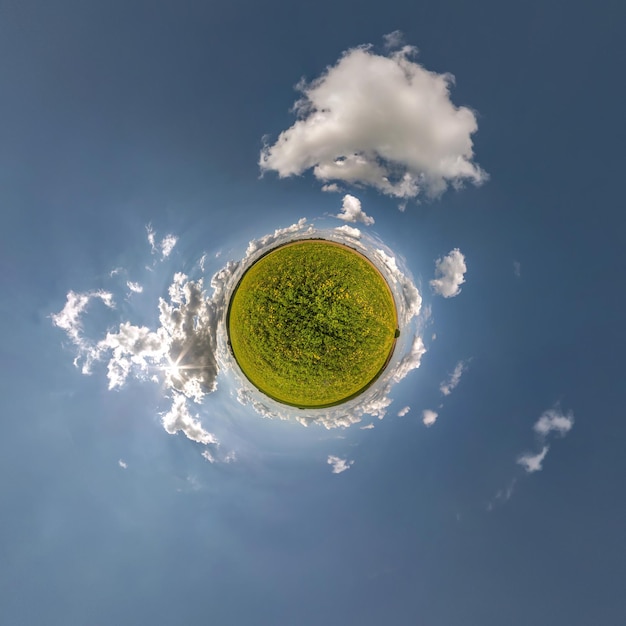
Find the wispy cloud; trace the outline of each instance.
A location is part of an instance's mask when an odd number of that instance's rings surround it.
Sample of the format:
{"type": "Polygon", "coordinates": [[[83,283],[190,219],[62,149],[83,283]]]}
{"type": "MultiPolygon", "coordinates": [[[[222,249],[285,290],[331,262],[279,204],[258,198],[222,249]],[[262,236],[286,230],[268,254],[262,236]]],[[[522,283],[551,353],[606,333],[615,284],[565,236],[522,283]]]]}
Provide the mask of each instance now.
{"type": "Polygon", "coordinates": [[[354,464],[354,460],[341,459],[340,457],[329,455],[327,459],[327,463],[331,465],[332,469],[332,473],[337,474],[341,473],[349,469],[354,464]]]}
{"type": "Polygon", "coordinates": [[[465,180],[480,185],[488,176],[474,161],[472,137],[478,128],[475,114],[470,108],[454,106],[450,98],[450,89],[454,82],[454,76],[429,71],[415,61],[416,49],[409,46],[398,47],[402,37],[393,32],[385,41],[387,52],[382,55],[374,53],[370,45],[347,50],[334,65],[310,83],[301,81],[297,88],[301,95],[293,107],[299,118],[290,128],[282,132],[274,144],[265,146],[261,153],[259,163],[262,171],[275,170],[281,178],[301,174],[312,167],[314,176],[328,189],[337,182],[374,187],[384,194],[407,200],[423,192],[430,197],[440,196],[449,186],[460,187],[465,180]]]}
{"type": "Polygon", "coordinates": [[[546,456],[550,446],[545,445],[540,452],[536,454],[528,453],[523,454],[518,457],[517,462],[518,464],[522,465],[527,472],[531,473],[542,470],[542,463],[546,456]]]}
{"type": "Polygon", "coordinates": [[[408,414],[410,410],[410,406],[405,406],[399,411],[398,411],[397,415],[398,417],[402,417],[408,414]]]}
{"type": "Polygon", "coordinates": [[[572,411],[566,414],[562,412],[557,408],[545,411],[534,425],[533,428],[538,434],[544,437],[553,431],[563,436],[569,432],[573,426],[574,422],[574,417],[572,411]]]}
{"type": "Polygon", "coordinates": [[[429,409],[425,409],[422,414],[423,418],[423,423],[428,427],[433,425],[436,421],[438,417],[438,413],[434,411],[429,409]]]}
{"type": "Polygon", "coordinates": [[[140,283],[131,281],[127,281],[127,284],[126,282],[128,288],[131,293],[142,293],[143,291],[143,287],[140,283]]]}
{"type": "Polygon", "coordinates": [[[178,239],[174,234],[168,234],[157,242],[155,232],[149,223],[146,227],[148,241],[151,247],[151,250],[153,254],[159,253],[162,259],[168,258],[177,243],[178,239]]]}
{"type": "Polygon", "coordinates": [[[572,428],[574,423],[574,417],[572,412],[564,413],[558,406],[545,411],[535,423],[533,429],[538,436],[542,446],[542,450],[537,454],[526,453],[522,455],[517,459],[517,463],[523,466],[527,472],[531,473],[542,470],[542,463],[549,449],[546,441],[552,432],[562,437],[566,435],[572,428]]]}
{"type": "Polygon", "coordinates": [[[446,298],[457,296],[461,292],[460,285],[465,282],[464,275],[467,271],[467,267],[465,263],[465,258],[458,248],[455,248],[447,255],[437,260],[435,267],[435,278],[429,282],[434,292],[446,298]]]}
{"type": "Polygon", "coordinates": [[[459,361],[456,365],[453,371],[449,376],[447,380],[443,381],[440,385],[440,392],[445,396],[449,396],[459,383],[464,372],[466,371],[467,365],[464,361],[459,361]]]}
{"type": "Polygon", "coordinates": [[[119,467],[123,469],[127,469],[128,465],[127,464],[124,460],[120,459],[119,458],[118,463],[119,467]]]}
{"type": "Polygon", "coordinates": [[[347,222],[360,222],[367,226],[374,224],[375,220],[366,214],[362,209],[361,201],[353,195],[347,194],[343,197],[342,208],[339,214],[335,215],[337,218],[347,222]]]}
{"type": "Polygon", "coordinates": [[[82,360],[82,373],[90,374],[92,362],[98,358],[98,352],[92,342],[83,336],[83,330],[82,317],[91,301],[99,300],[111,309],[115,306],[112,293],[102,290],[96,290],[80,293],[72,291],[68,292],[64,308],[59,313],[50,315],[53,324],[64,331],[77,350],[77,354],[74,363],[77,367],[82,360]]]}

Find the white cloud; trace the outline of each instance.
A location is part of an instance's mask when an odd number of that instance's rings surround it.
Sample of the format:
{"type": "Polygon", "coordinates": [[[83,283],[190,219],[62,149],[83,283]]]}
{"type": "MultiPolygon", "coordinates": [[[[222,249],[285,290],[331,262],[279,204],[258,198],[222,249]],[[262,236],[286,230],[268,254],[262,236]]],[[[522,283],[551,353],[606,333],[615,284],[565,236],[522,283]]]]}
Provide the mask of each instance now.
{"type": "Polygon", "coordinates": [[[161,252],[163,258],[167,258],[170,254],[175,246],[178,240],[176,236],[169,234],[162,239],[160,246],[161,252]]]}
{"type": "MultiPolygon", "coordinates": [[[[474,162],[472,135],[477,129],[476,115],[468,107],[456,107],[450,100],[450,87],[454,82],[453,75],[430,72],[413,60],[416,50],[408,45],[386,55],[375,54],[368,45],[347,50],[336,64],[310,83],[302,82],[297,86],[302,96],[293,106],[298,118],[294,125],[280,134],[275,144],[264,146],[259,163],[262,171],[273,170],[282,178],[301,174],[312,167],[315,178],[329,186],[340,182],[374,187],[386,195],[406,199],[424,192],[431,197],[439,196],[450,185],[459,188],[466,180],[480,185],[488,176],[474,162]]],[[[401,38],[393,32],[385,38],[388,47],[397,47],[401,38]]]]}
{"type": "Polygon", "coordinates": [[[212,464],[216,462],[216,460],[212,453],[208,450],[204,450],[201,455],[204,458],[212,464]]]}
{"type": "Polygon", "coordinates": [[[128,465],[127,464],[124,460],[120,459],[119,458],[118,463],[119,467],[123,469],[127,469],[128,465]]]}
{"type": "Polygon", "coordinates": [[[172,234],[168,234],[157,243],[155,231],[152,228],[151,224],[147,224],[146,228],[148,241],[151,247],[151,250],[153,254],[160,252],[162,260],[166,258],[170,255],[178,240],[176,236],[172,234]]]}
{"type": "Polygon", "coordinates": [[[375,427],[373,423],[369,423],[369,424],[360,427],[361,430],[367,430],[372,429],[375,427]]]}
{"type": "Polygon", "coordinates": [[[536,454],[526,453],[522,455],[517,459],[517,463],[521,465],[530,473],[542,470],[542,463],[550,447],[545,444],[547,438],[553,432],[560,436],[564,436],[572,429],[574,422],[574,417],[572,412],[564,413],[557,407],[544,412],[533,426],[533,430],[537,433],[543,446],[541,452],[536,454]]]}
{"type": "Polygon", "coordinates": [[[406,406],[400,410],[397,414],[398,417],[402,417],[408,414],[410,410],[410,406],[406,406]]]}
{"type": "Polygon", "coordinates": [[[106,365],[109,389],[119,389],[131,378],[160,383],[174,402],[162,421],[168,430],[177,429],[196,441],[204,437],[191,416],[184,399],[199,403],[217,387],[218,370],[231,371],[238,401],[253,407],[260,414],[275,418],[294,418],[304,424],[316,422],[328,428],[347,427],[360,421],[366,414],[382,419],[393,400],[390,396],[392,387],[420,365],[425,348],[414,319],[420,312],[422,299],[411,276],[401,266],[402,262],[373,235],[347,232],[347,224],[339,228],[324,230],[314,229],[303,220],[250,242],[243,259],[237,262],[229,261],[211,279],[212,295],[205,294],[203,279],[191,280],[183,273],[175,273],[166,297],[159,299],[159,323],[153,328],[122,320],[116,329],[110,329],[97,342],[82,336],[81,315],[94,297],[113,308],[113,298],[109,292],[95,291],[79,294],[70,291],[64,310],[51,317],[55,324],[66,331],[78,349],[77,359],[84,358],[83,372],[89,373],[89,366],[98,361],[106,365]],[[223,321],[230,294],[243,273],[252,262],[270,249],[292,240],[318,236],[349,245],[367,255],[387,278],[397,304],[400,333],[390,364],[377,381],[362,395],[342,405],[328,409],[296,412],[265,397],[249,386],[238,370],[229,350],[223,321]]]}
{"type": "Polygon", "coordinates": [[[523,454],[517,459],[517,463],[523,466],[528,473],[533,473],[542,469],[542,463],[549,449],[549,446],[545,445],[542,450],[542,451],[535,455],[528,453],[523,454]]]}
{"type": "Polygon", "coordinates": [[[341,473],[349,469],[354,464],[353,460],[342,459],[336,456],[329,455],[327,461],[332,467],[332,473],[337,474],[341,473]]]}
{"type": "Polygon", "coordinates": [[[338,193],[342,190],[341,189],[336,183],[333,183],[329,184],[324,184],[321,189],[323,192],[334,193],[338,193]]]}
{"type": "Polygon", "coordinates": [[[438,413],[429,409],[427,409],[422,412],[423,418],[423,423],[428,427],[434,424],[438,417],[438,413]]]}
{"type": "Polygon", "coordinates": [[[341,212],[334,216],[346,222],[362,222],[365,226],[374,224],[375,220],[366,214],[362,209],[361,201],[353,195],[345,194],[343,199],[341,212]]]}
{"type": "Polygon", "coordinates": [[[334,228],[337,231],[343,233],[348,236],[355,239],[361,239],[361,231],[357,228],[350,227],[347,224],[342,226],[334,228]]]}
{"type": "Polygon", "coordinates": [[[404,42],[404,37],[402,31],[396,30],[383,36],[384,45],[387,50],[396,49],[402,46],[404,42]]]}
{"type": "Polygon", "coordinates": [[[197,416],[193,417],[189,411],[186,398],[181,394],[175,394],[173,400],[170,410],[162,415],[162,423],[166,431],[171,434],[181,431],[191,440],[205,445],[210,444],[217,444],[217,439],[213,434],[205,430],[197,416]]]}
{"type": "Polygon", "coordinates": [[[448,379],[440,384],[440,392],[445,396],[449,396],[459,383],[462,375],[466,370],[466,363],[460,360],[456,365],[453,372],[450,375],[448,379]]]}
{"type": "Polygon", "coordinates": [[[521,263],[517,261],[514,261],[513,264],[513,269],[515,276],[519,278],[521,275],[521,263]]]}
{"type": "Polygon", "coordinates": [[[465,282],[464,275],[467,270],[465,262],[465,258],[458,248],[454,248],[447,256],[438,259],[436,263],[435,278],[429,282],[434,292],[446,298],[453,297],[459,294],[461,290],[459,286],[465,282]]]}
{"type": "Polygon", "coordinates": [[[533,428],[538,434],[544,437],[550,433],[555,432],[563,436],[569,432],[573,426],[574,422],[574,417],[572,413],[564,414],[557,408],[545,411],[534,425],[533,428]]]}
{"type": "Polygon", "coordinates": [[[127,286],[131,293],[142,293],[143,291],[143,286],[137,282],[129,281],[126,282],[127,286]]]}
{"type": "Polygon", "coordinates": [[[115,304],[111,293],[101,290],[95,290],[82,293],[77,293],[73,291],[68,292],[64,308],[58,313],[50,316],[54,325],[65,331],[68,337],[77,349],[77,354],[73,364],[77,366],[83,359],[82,373],[87,374],[91,373],[91,366],[94,360],[99,356],[91,341],[83,336],[82,316],[92,300],[100,300],[109,308],[114,308],[115,304]]]}
{"type": "Polygon", "coordinates": [[[426,351],[421,335],[416,335],[413,340],[412,346],[407,354],[402,359],[398,365],[393,375],[394,382],[398,382],[405,378],[408,373],[414,369],[419,368],[421,364],[421,360],[426,351]]]}

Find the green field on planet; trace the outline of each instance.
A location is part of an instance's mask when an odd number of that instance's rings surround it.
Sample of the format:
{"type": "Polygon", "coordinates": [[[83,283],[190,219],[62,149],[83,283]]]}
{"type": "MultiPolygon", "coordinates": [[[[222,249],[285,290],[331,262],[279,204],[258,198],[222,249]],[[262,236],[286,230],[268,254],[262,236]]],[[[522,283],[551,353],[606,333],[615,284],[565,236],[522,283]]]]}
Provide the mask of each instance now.
{"type": "Polygon", "coordinates": [[[227,319],[229,340],[233,355],[243,373],[259,391],[279,402],[303,408],[319,408],[337,405],[358,395],[372,384],[384,369],[392,353],[398,332],[395,302],[387,282],[376,267],[364,256],[350,247],[325,240],[303,240],[278,247],[257,260],[244,274],[231,297],[227,319]]]}

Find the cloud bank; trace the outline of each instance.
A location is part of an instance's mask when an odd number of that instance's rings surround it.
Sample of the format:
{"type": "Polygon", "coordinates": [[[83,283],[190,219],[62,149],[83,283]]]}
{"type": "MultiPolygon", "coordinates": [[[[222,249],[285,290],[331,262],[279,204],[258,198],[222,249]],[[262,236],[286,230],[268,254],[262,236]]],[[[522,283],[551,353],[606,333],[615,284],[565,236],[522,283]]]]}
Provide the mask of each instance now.
{"type": "MultiPolygon", "coordinates": [[[[130,379],[156,382],[162,385],[170,403],[169,408],[160,414],[163,427],[170,435],[180,432],[193,441],[203,445],[218,445],[217,438],[204,427],[198,408],[216,388],[219,372],[228,372],[235,385],[237,398],[241,403],[250,405],[261,415],[274,418],[295,419],[303,424],[319,423],[328,428],[345,427],[358,422],[366,415],[383,418],[392,401],[390,394],[392,387],[420,365],[425,348],[415,323],[421,307],[421,296],[410,275],[381,241],[346,225],[333,229],[319,230],[303,220],[249,242],[242,260],[228,262],[211,278],[212,293],[208,294],[202,278],[194,280],[182,272],[175,272],[166,296],[158,298],[158,323],[155,328],[125,320],[99,338],[86,337],[83,331],[82,318],[92,300],[100,301],[113,310],[116,305],[111,291],[90,291],[81,294],[69,291],[64,309],[51,316],[53,324],[65,331],[76,351],[75,365],[82,364],[83,374],[91,373],[94,363],[105,364],[109,390],[121,389],[130,379]],[[396,302],[401,333],[387,368],[371,387],[357,398],[331,409],[299,410],[273,401],[257,391],[241,373],[229,349],[225,321],[228,301],[239,280],[248,267],[269,250],[288,241],[320,237],[348,245],[365,255],[376,265],[388,281],[396,302]]],[[[216,458],[215,452],[208,452],[210,458],[216,458]]]]}
{"type": "Polygon", "coordinates": [[[446,298],[455,297],[461,292],[460,285],[465,282],[464,274],[468,271],[465,262],[465,258],[458,248],[455,248],[447,255],[437,260],[435,268],[435,278],[429,282],[435,293],[446,298]]]}
{"type": "MultiPolygon", "coordinates": [[[[296,86],[301,95],[292,108],[299,118],[291,127],[280,133],[276,142],[263,148],[258,162],[262,171],[276,171],[280,178],[299,175],[309,169],[328,191],[338,191],[337,182],[372,187],[386,195],[407,200],[424,193],[431,198],[441,195],[450,185],[458,189],[466,180],[478,185],[487,179],[487,175],[474,161],[472,136],[478,129],[475,113],[467,107],[453,105],[449,91],[454,82],[454,76],[429,71],[415,61],[416,49],[408,45],[382,55],[373,52],[371,45],[348,49],[335,64],[310,83],[302,81],[296,86]]],[[[394,33],[386,38],[387,48],[397,48],[401,35],[394,33]]]]}

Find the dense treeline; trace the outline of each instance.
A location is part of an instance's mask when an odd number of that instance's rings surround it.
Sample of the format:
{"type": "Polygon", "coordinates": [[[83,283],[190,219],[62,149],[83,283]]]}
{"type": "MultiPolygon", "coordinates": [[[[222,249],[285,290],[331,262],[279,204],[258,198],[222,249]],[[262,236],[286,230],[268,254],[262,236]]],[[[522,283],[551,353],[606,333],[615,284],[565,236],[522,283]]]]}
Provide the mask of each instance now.
{"type": "Polygon", "coordinates": [[[311,240],[283,246],[263,257],[245,273],[232,299],[229,316],[229,335],[234,354],[242,370],[255,386],[268,395],[280,401],[299,406],[319,406],[337,403],[359,392],[375,378],[384,366],[393,346],[396,323],[395,305],[388,286],[376,268],[360,254],[348,248],[325,241],[311,240]]]}

